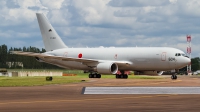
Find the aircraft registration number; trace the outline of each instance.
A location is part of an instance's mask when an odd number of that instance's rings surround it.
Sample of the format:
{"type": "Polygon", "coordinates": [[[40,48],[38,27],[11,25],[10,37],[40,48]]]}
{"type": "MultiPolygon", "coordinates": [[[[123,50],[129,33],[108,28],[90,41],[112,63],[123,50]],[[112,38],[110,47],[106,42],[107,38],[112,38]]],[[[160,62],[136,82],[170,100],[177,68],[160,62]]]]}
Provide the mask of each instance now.
{"type": "Polygon", "coordinates": [[[50,39],[56,39],[56,37],[50,37],[50,39]]]}
{"type": "Polygon", "coordinates": [[[175,61],[177,60],[173,57],[169,57],[168,60],[171,61],[175,61]]]}

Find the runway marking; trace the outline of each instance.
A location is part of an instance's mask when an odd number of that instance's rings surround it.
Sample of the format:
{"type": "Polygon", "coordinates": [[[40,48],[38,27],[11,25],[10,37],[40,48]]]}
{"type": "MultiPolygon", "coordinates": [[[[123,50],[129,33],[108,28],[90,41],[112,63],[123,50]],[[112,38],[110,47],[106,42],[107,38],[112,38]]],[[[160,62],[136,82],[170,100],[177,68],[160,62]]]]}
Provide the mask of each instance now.
{"type": "Polygon", "coordinates": [[[200,94],[200,87],[85,87],[83,92],[82,90],[82,93],[87,94],[140,94],[138,95],[143,94],[200,94]]]}
{"type": "MultiPolygon", "coordinates": [[[[153,84],[156,85],[160,84],[173,83],[171,82],[175,83],[173,82],[177,83],[175,82],[180,82],[183,80],[176,80],[172,81],[168,81],[160,82],[156,82],[148,83],[148,84],[149,85],[153,84]]],[[[102,84],[92,84],[95,86],[113,86],[117,84],[113,83],[115,84],[111,83],[106,83],[102,84]]],[[[143,83],[138,83],[124,84],[123,82],[123,86],[128,86],[141,85],[147,85],[147,84],[143,83]]]]}
{"type": "MultiPolygon", "coordinates": [[[[173,83],[181,82],[183,80],[170,80],[170,81],[156,82],[154,82],[148,83],[148,85],[153,84],[154,85],[160,84],[173,83]]],[[[131,82],[127,82],[127,81],[123,83],[123,86],[127,86],[142,85],[147,85],[147,84],[142,82],[135,82],[137,83],[131,82]],[[127,83],[129,84],[126,84],[127,83]]],[[[96,84],[92,84],[92,86],[116,86],[116,83],[109,83],[111,82],[103,83],[99,83],[97,82],[96,84]]],[[[60,85],[63,86],[77,86],[77,84],[72,84],[74,85],[60,85]]],[[[89,82],[95,82],[96,80],[95,81],[93,80],[89,82]]]]}
{"type": "Polygon", "coordinates": [[[107,98],[91,99],[93,98],[89,99],[75,100],[45,100],[41,101],[43,100],[39,101],[25,101],[19,102],[21,101],[17,102],[8,102],[0,103],[0,105],[16,104],[25,104],[40,103],[52,103],[67,102],[74,102],[89,101],[97,101],[112,100],[116,100],[127,99],[131,99],[146,98],[161,97],[165,97],[176,96],[176,94],[173,94],[169,95],[155,95],[149,96],[151,95],[141,96],[126,97],[121,97],[107,98]]]}

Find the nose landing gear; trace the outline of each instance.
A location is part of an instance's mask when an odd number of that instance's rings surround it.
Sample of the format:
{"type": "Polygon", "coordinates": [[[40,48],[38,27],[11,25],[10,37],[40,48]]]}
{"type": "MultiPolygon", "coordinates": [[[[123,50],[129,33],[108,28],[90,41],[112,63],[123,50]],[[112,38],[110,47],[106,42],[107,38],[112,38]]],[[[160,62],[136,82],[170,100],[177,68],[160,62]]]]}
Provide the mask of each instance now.
{"type": "Polygon", "coordinates": [[[176,80],[177,78],[177,73],[174,73],[171,77],[172,80],[176,80]]]}

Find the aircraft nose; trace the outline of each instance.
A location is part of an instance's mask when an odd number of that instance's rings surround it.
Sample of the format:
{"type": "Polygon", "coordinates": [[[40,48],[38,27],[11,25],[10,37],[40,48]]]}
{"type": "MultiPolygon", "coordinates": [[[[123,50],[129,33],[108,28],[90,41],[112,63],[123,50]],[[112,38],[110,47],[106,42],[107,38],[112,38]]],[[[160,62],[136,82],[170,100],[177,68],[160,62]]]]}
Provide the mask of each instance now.
{"type": "Polygon", "coordinates": [[[191,64],[191,59],[187,57],[183,57],[179,62],[178,60],[178,64],[182,67],[186,66],[191,64]]]}
{"type": "Polygon", "coordinates": [[[189,58],[185,58],[185,62],[188,66],[191,62],[191,59],[189,58]]]}

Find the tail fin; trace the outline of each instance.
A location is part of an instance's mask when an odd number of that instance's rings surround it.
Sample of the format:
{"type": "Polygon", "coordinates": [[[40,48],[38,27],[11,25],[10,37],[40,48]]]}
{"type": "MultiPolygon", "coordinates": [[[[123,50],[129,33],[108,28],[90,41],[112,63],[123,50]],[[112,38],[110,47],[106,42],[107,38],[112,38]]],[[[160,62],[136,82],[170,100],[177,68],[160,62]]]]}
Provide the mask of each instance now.
{"type": "Polygon", "coordinates": [[[39,25],[43,40],[46,51],[50,51],[58,49],[65,48],[67,47],[57,33],[52,26],[48,21],[46,17],[45,17],[43,13],[36,13],[36,14],[38,21],[39,25]]]}

